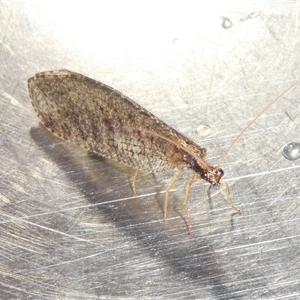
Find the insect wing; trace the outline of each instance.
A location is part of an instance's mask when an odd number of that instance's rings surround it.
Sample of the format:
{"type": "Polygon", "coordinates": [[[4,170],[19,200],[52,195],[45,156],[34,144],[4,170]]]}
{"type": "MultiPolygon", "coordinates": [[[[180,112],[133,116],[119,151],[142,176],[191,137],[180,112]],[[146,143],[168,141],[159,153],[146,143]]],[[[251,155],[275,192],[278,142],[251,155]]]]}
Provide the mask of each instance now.
{"type": "Polygon", "coordinates": [[[43,125],[56,135],[104,157],[116,160],[126,165],[152,172],[168,169],[180,169],[185,167],[182,157],[182,150],[190,146],[201,153],[202,149],[150,113],[132,100],[110,87],[85,76],[65,70],[38,73],[28,80],[29,91],[33,106],[43,125]]]}

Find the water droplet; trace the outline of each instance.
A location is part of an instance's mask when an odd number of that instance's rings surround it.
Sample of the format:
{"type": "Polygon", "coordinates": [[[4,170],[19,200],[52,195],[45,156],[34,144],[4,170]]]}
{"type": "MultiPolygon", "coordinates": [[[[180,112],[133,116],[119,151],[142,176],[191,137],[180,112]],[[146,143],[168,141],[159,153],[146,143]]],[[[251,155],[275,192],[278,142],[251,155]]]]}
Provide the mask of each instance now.
{"type": "Polygon", "coordinates": [[[197,135],[204,136],[208,135],[211,131],[211,126],[209,125],[199,125],[196,130],[197,131],[195,131],[197,135]]]}
{"type": "Polygon", "coordinates": [[[300,143],[294,142],[292,142],[285,145],[282,151],[283,156],[288,159],[291,160],[297,160],[300,156],[300,143]]]}
{"type": "Polygon", "coordinates": [[[225,17],[222,16],[221,18],[222,22],[221,26],[225,29],[226,29],[230,28],[233,24],[229,18],[225,17]]]}

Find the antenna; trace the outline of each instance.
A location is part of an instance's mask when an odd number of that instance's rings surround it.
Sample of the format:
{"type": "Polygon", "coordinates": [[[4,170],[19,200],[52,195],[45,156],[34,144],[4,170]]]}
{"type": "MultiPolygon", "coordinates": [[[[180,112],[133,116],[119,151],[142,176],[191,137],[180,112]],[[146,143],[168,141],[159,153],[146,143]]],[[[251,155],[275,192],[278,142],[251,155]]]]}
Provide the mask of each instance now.
{"type": "Polygon", "coordinates": [[[277,101],[281,98],[287,93],[295,87],[295,84],[294,84],[291,86],[277,97],[253,119],[240,133],[231,144],[220,159],[217,165],[219,166],[221,162],[225,159],[229,152],[241,137],[258,118],[264,113],[277,101]]]}

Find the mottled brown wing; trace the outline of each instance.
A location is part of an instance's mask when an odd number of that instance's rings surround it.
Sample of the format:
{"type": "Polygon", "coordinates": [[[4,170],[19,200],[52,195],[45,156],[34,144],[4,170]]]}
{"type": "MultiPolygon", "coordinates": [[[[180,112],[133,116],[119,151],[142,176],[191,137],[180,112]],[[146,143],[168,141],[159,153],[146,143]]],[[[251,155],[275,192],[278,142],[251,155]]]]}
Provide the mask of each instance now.
{"type": "Polygon", "coordinates": [[[43,125],[56,135],[64,139],[83,147],[101,156],[112,159],[129,166],[139,168],[147,171],[154,172],[166,169],[181,169],[187,166],[182,159],[182,151],[188,149],[202,155],[205,151],[195,144],[167,125],[133,101],[119,92],[108,86],[82,75],[65,70],[38,73],[28,80],[28,87],[33,106],[43,125]]]}

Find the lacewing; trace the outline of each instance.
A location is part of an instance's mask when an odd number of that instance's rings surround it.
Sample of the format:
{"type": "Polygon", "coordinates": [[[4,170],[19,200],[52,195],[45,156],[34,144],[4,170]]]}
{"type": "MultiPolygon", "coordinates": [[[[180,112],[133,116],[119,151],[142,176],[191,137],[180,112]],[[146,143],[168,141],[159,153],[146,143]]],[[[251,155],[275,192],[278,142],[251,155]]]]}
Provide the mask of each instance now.
{"type": "MultiPolygon", "coordinates": [[[[187,218],[188,233],[191,233],[190,216],[188,208],[188,201],[191,186],[196,179],[202,179],[214,186],[220,184],[225,171],[218,166],[211,166],[205,161],[206,149],[199,146],[160,120],[141,106],[111,87],[80,74],[65,70],[41,72],[28,79],[29,94],[34,108],[42,124],[55,135],[63,139],[85,148],[96,154],[113,160],[136,169],[132,184],[134,195],[136,191],[135,182],[139,170],[151,172],[157,172],[167,170],[174,170],[175,174],[166,191],[163,212],[165,221],[167,213],[168,194],[183,169],[193,169],[193,176],[187,186],[183,203],[187,218]]],[[[228,152],[239,138],[265,110],[291,88],[278,97],[247,126],[229,148],[228,152]]],[[[227,198],[234,210],[241,212],[235,206],[230,196],[228,185],[225,183],[227,194],[227,198]]]]}

